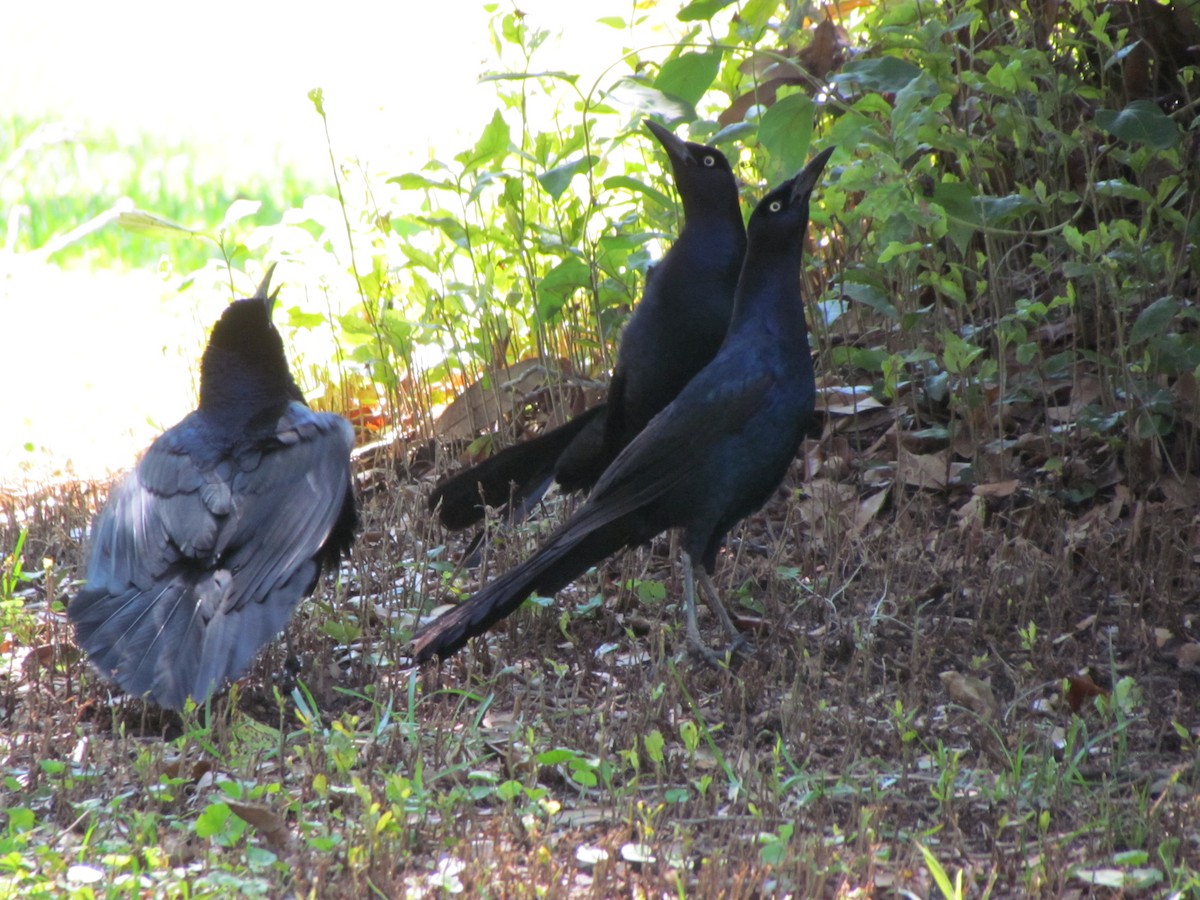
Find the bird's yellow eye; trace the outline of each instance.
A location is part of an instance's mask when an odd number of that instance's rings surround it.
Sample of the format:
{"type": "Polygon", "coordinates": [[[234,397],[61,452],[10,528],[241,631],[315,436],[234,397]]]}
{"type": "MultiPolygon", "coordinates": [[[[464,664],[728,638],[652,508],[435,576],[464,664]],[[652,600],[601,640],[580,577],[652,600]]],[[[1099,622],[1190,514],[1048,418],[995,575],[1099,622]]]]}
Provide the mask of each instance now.
{"type": "Polygon", "coordinates": [[[772,201],[769,205],[769,211],[774,212],[779,212],[782,208],[782,202],[778,201],[772,201]]]}
{"type": "Polygon", "coordinates": [[[703,164],[707,167],[713,167],[715,164],[715,158],[712,156],[705,156],[703,159],[703,164]]]}

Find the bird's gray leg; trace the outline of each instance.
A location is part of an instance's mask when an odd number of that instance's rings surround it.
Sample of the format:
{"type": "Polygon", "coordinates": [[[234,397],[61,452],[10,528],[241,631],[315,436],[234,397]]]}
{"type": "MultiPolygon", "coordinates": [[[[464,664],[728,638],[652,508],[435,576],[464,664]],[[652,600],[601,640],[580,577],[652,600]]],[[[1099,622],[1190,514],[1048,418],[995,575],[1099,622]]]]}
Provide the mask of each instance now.
{"type": "Polygon", "coordinates": [[[699,629],[695,598],[695,581],[692,561],[688,553],[685,551],[681,553],[681,562],[683,573],[687,639],[692,650],[710,665],[718,668],[723,661],[709,648],[704,643],[699,629]]]}
{"type": "Polygon", "coordinates": [[[738,631],[719,596],[717,589],[709,573],[702,567],[699,574],[700,583],[706,601],[711,609],[717,616],[728,638],[735,643],[745,640],[743,635],[738,631]]]}

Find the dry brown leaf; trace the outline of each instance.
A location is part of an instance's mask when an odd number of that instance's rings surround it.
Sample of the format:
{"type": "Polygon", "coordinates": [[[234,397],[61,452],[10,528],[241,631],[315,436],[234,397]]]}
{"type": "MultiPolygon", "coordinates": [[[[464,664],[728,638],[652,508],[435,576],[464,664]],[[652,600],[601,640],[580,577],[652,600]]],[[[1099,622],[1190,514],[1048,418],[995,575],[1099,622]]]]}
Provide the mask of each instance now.
{"type": "Polygon", "coordinates": [[[857,414],[870,410],[884,407],[884,405],[872,395],[870,385],[856,385],[848,386],[840,385],[821,389],[818,393],[824,409],[828,415],[844,416],[857,414]]]}
{"type": "Polygon", "coordinates": [[[977,485],[973,489],[973,494],[980,497],[985,497],[998,498],[1007,497],[1015,493],[1020,484],[1019,480],[1015,479],[1012,479],[1003,481],[977,485]]]}
{"type": "Polygon", "coordinates": [[[885,503],[890,490],[890,485],[861,500],[856,508],[851,533],[855,536],[860,535],[867,525],[876,518],[885,503]]]}
{"type": "Polygon", "coordinates": [[[932,454],[917,455],[900,448],[897,453],[896,468],[896,479],[907,485],[919,488],[934,490],[945,488],[949,480],[958,474],[966,467],[966,463],[951,463],[946,451],[932,454]]]}
{"type": "Polygon", "coordinates": [[[881,406],[863,411],[849,416],[833,418],[827,423],[827,427],[834,433],[845,434],[856,434],[873,431],[895,422],[896,413],[892,407],[881,406]]]}
{"type": "Polygon", "coordinates": [[[835,56],[838,46],[839,30],[831,19],[825,19],[817,24],[813,30],[811,41],[800,54],[800,60],[807,70],[818,79],[823,81],[834,66],[835,56]]]}
{"type": "Polygon", "coordinates": [[[548,378],[547,367],[541,359],[535,357],[524,360],[477,381],[456,397],[439,416],[434,425],[436,435],[443,440],[469,440],[479,432],[490,428],[507,415],[527,396],[543,386],[548,378]]]}
{"type": "Polygon", "coordinates": [[[269,808],[258,804],[248,804],[226,799],[226,804],[233,813],[257,829],[273,850],[277,852],[285,848],[289,837],[286,820],[269,808]]]}
{"type": "Polygon", "coordinates": [[[814,529],[825,521],[838,522],[842,511],[851,503],[855,501],[857,494],[853,486],[824,478],[818,478],[808,483],[805,489],[806,498],[798,508],[800,518],[814,529]]]}
{"type": "Polygon", "coordinates": [[[960,527],[965,528],[975,525],[981,525],[986,517],[986,505],[984,498],[976,495],[971,498],[954,512],[959,521],[960,527]]]}
{"type": "Polygon", "coordinates": [[[996,712],[997,705],[993,691],[989,683],[974,677],[961,674],[952,670],[947,670],[938,675],[952,700],[974,711],[985,718],[993,718],[996,712]]]}
{"type": "Polygon", "coordinates": [[[1066,696],[1067,703],[1074,713],[1079,713],[1085,701],[1095,696],[1106,696],[1108,692],[1096,685],[1088,674],[1066,676],[1069,686],[1066,696]]]}
{"type": "Polygon", "coordinates": [[[1176,653],[1176,661],[1179,668],[1191,669],[1196,668],[1200,668],[1200,643],[1192,642],[1181,645],[1176,653]]]}

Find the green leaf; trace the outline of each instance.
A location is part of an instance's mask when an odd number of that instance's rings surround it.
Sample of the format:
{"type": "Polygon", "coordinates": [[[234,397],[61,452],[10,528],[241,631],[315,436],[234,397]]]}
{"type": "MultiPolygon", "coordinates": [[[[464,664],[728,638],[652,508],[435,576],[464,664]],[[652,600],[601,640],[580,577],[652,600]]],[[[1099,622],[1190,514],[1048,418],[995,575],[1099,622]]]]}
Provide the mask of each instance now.
{"type": "Polygon", "coordinates": [[[657,729],[653,729],[643,737],[644,744],[648,757],[656,764],[662,764],[665,758],[664,751],[665,741],[661,732],[657,729]]]}
{"type": "Polygon", "coordinates": [[[603,182],[603,189],[608,190],[614,190],[623,189],[643,194],[665,209],[671,209],[674,205],[671,199],[664,193],[630,176],[621,175],[608,178],[603,182]]]}
{"type": "MultiPolygon", "coordinates": [[[[925,860],[928,869],[945,900],[954,900],[962,896],[961,884],[953,884],[944,868],[931,851],[919,842],[917,845],[925,860]]],[[[961,872],[958,877],[958,881],[961,882],[961,872]]]]}
{"type": "Polygon", "coordinates": [[[947,226],[948,234],[960,251],[965,253],[969,242],[979,224],[979,215],[974,202],[975,198],[974,193],[970,186],[961,182],[939,182],[934,188],[932,201],[943,208],[948,215],[947,226]]]}
{"type": "Polygon", "coordinates": [[[584,156],[557,166],[537,176],[539,182],[548,193],[556,200],[560,198],[575,175],[585,171],[599,161],[597,156],[584,156]]]}
{"type": "Polygon", "coordinates": [[[387,183],[396,184],[402,189],[407,190],[434,189],[453,189],[454,185],[450,183],[435,181],[417,173],[407,173],[387,179],[387,183]]]}
{"type": "Polygon", "coordinates": [[[539,300],[538,312],[544,321],[554,316],[570,296],[577,290],[591,285],[591,269],[577,257],[569,256],[561,261],[542,278],[538,285],[539,300]]]}
{"type": "Polygon", "coordinates": [[[208,805],[198,817],[195,824],[195,832],[198,837],[206,839],[222,833],[231,815],[231,810],[226,804],[221,802],[208,805]]]}
{"type": "Polygon", "coordinates": [[[994,226],[1000,226],[1027,213],[1043,209],[1042,205],[1030,198],[1024,197],[1018,194],[1012,194],[1001,197],[979,196],[974,198],[974,204],[978,211],[979,223],[994,226]]]}
{"type": "Polygon", "coordinates": [[[474,149],[464,156],[468,158],[463,159],[465,171],[473,171],[486,164],[504,156],[508,152],[511,141],[509,127],[498,109],[494,114],[492,120],[484,130],[474,149]]]}
{"type": "Polygon", "coordinates": [[[783,98],[770,107],[759,122],[759,140],[784,171],[791,172],[799,170],[806,160],[809,148],[815,112],[815,105],[812,99],[803,93],[796,93],[783,98]]]}
{"type": "Polygon", "coordinates": [[[898,312],[885,291],[875,285],[862,283],[848,282],[842,285],[842,292],[856,302],[861,303],[890,319],[898,321],[900,317],[898,312]]]}
{"type": "Polygon", "coordinates": [[[750,122],[742,121],[724,127],[708,138],[705,143],[716,146],[737,141],[743,141],[756,130],[755,124],[750,122]]]}
{"type": "Polygon", "coordinates": [[[557,765],[565,762],[577,760],[580,754],[572,750],[564,748],[557,748],[545,751],[536,755],[535,760],[537,764],[545,766],[553,765],[557,765]]]}
{"type": "Polygon", "coordinates": [[[118,215],[116,220],[119,226],[133,232],[170,237],[189,236],[207,237],[201,231],[187,227],[140,210],[136,210],[128,212],[123,212],[118,215]]]}
{"type": "Polygon", "coordinates": [[[721,55],[717,50],[703,53],[696,52],[683,54],[664,63],[653,86],[665,94],[681,99],[693,106],[701,99],[716,77],[720,65],[721,55]]]}
{"type": "Polygon", "coordinates": [[[1148,191],[1125,180],[1121,178],[1101,181],[1095,183],[1095,191],[1098,196],[1109,196],[1137,201],[1146,204],[1151,204],[1155,201],[1148,191]]]}
{"type": "Polygon", "coordinates": [[[1165,332],[1180,309],[1180,303],[1172,296],[1165,296],[1156,300],[1140,312],[1130,332],[1130,343],[1135,345],[1153,337],[1159,336],[1165,332]]]}
{"type": "Polygon", "coordinates": [[[1178,125],[1151,100],[1135,100],[1119,112],[1107,109],[1099,109],[1095,114],[1095,121],[1103,129],[1121,140],[1135,144],[1144,143],[1160,150],[1170,149],[1178,143],[1180,135],[1178,125]]]}
{"type": "Polygon", "coordinates": [[[682,8],[677,15],[678,21],[707,21],[718,11],[732,4],[736,0],[694,0],[682,8]]]}
{"type": "Polygon", "coordinates": [[[878,260],[880,264],[886,263],[898,256],[921,249],[924,246],[922,242],[911,242],[903,243],[896,241],[890,241],[880,254],[878,260]]]}
{"type": "Polygon", "coordinates": [[[892,56],[885,56],[878,58],[851,62],[846,64],[840,72],[830,77],[830,81],[836,84],[845,84],[857,86],[867,91],[882,93],[894,93],[900,91],[923,71],[916,65],[892,56]]]}
{"type": "Polygon", "coordinates": [[[969,368],[972,362],[984,352],[983,348],[971,344],[952,331],[947,330],[942,333],[943,347],[943,362],[946,370],[953,374],[962,374],[969,368]]]}

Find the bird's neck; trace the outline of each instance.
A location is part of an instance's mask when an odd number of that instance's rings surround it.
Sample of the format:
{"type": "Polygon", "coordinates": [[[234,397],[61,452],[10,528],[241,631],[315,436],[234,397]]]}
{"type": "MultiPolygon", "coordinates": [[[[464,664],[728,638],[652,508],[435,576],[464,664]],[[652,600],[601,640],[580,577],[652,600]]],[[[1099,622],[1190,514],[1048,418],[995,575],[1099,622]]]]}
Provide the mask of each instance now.
{"type": "Polygon", "coordinates": [[[767,328],[773,332],[782,333],[790,340],[808,340],[801,289],[801,256],[800,252],[757,252],[752,248],[746,256],[739,281],[729,333],[767,328]]]}
{"type": "Polygon", "coordinates": [[[713,252],[719,251],[743,255],[746,247],[746,236],[736,193],[715,202],[710,200],[700,201],[684,199],[684,224],[679,237],[681,241],[686,236],[697,244],[712,245],[713,252]]]}
{"type": "Polygon", "coordinates": [[[283,359],[248,359],[241,353],[210,344],[202,359],[199,409],[208,418],[225,424],[240,425],[277,409],[281,409],[293,400],[301,400],[302,396],[283,359]]]}

